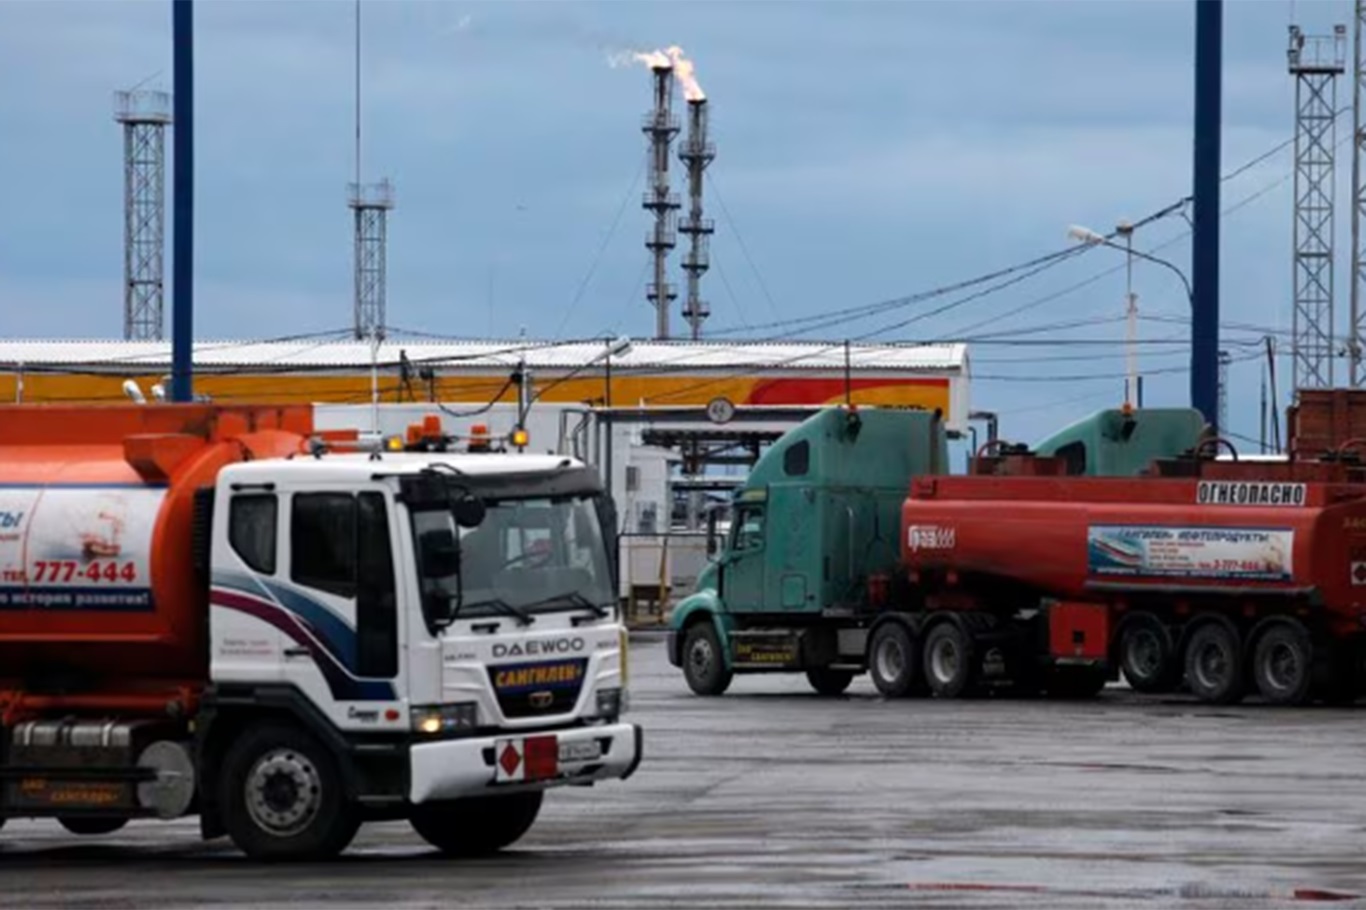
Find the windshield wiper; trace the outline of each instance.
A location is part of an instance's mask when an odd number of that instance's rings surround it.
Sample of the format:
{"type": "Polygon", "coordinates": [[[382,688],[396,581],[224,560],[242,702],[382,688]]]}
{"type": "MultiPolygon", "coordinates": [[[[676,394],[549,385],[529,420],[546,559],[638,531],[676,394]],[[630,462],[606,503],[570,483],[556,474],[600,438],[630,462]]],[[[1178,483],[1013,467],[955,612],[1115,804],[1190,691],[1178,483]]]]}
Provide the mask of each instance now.
{"type": "Polygon", "coordinates": [[[471,603],[463,604],[457,612],[457,615],[465,610],[488,606],[517,619],[523,626],[527,626],[535,622],[535,617],[522,608],[514,606],[503,599],[494,597],[471,603]]]}
{"type": "Polygon", "coordinates": [[[596,617],[601,618],[608,615],[609,611],[606,607],[591,600],[578,591],[574,590],[553,595],[525,605],[527,608],[546,605],[558,601],[567,601],[574,606],[592,611],[596,617]]]}

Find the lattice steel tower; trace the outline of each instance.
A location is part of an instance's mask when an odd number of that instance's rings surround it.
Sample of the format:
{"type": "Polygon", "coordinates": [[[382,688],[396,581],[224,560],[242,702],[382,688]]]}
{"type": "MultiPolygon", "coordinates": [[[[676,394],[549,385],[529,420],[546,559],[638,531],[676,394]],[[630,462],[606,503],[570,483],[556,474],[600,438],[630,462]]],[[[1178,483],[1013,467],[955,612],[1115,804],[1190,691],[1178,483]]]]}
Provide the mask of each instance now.
{"type": "Polygon", "coordinates": [[[654,258],[653,279],[647,286],[647,299],[656,310],[657,339],[669,339],[669,312],[676,293],[668,281],[667,260],[670,251],[676,244],[674,225],[675,213],[680,207],[678,195],[670,191],[669,168],[670,144],[681,128],[678,119],[671,111],[674,76],[673,66],[660,61],[650,64],[654,80],[655,108],[645,116],[642,128],[649,141],[650,166],[649,171],[650,185],[643,197],[643,208],[655,215],[655,224],[646,237],[645,245],[654,258]]]}
{"type": "Polygon", "coordinates": [[[355,222],[354,251],[354,304],[355,338],[383,340],[386,331],[387,235],[387,214],[395,206],[391,181],[384,180],[375,184],[353,183],[349,185],[349,206],[353,210],[355,222]]]}
{"type": "Polygon", "coordinates": [[[687,100],[688,134],[679,151],[679,158],[686,168],[689,194],[689,212],[680,222],[678,230],[690,238],[690,248],[681,265],[687,274],[687,295],[682,314],[690,326],[692,340],[700,338],[702,324],[710,314],[709,305],[700,297],[700,279],[709,268],[709,239],[715,229],[713,219],[703,218],[703,194],[705,169],[716,157],[715,145],[708,140],[708,105],[705,98],[687,100]]]}
{"type": "Polygon", "coordinates": [[[1355,387],[1366,384],[1366,367],[1363,363],[1363,345],[1366,341],[1363,323],[1366,319],[1361,296],[1366,280],[1366,249],[1363,250],[1362,219],[1366,214],[1366,188],[1363,184],[1363,158],[1366,154],[1366,125],[1363,121],[1362,98],[1363,84],[1366,80],[1366,50],[1363,46],[1363,22],[1366,18],[1366,0],[1356,0],[1354,22],[1353,137],[1351,239],[1353,249],[1348,348],[1350,363],[1350,384],[1355,387]]]}
{"type": "Polygon", "coordinates": [[[1295,388],[1324,388],[1333,384],[1334,336],[1333,320],[1334,292],[1333,276],[1334,230],[1334,169],[1337,77],[1344,72],[1345,26],[1335,26],[1332,36],[1306,36],[1293,24],[1289,29],[1288,70],[1296,78],[1296,114],[1294,186],[1293,379],[1295,388]]]}
{"type": "Polygon", "coordinates": [[[117,91],[115,98],[115,120],[123,125],[124,135],[125,230],[124,337],[129,340],[162,340],[163,334],[165,236],[165,128],[171,122],[169,94],[164,91],[117,91]]]}

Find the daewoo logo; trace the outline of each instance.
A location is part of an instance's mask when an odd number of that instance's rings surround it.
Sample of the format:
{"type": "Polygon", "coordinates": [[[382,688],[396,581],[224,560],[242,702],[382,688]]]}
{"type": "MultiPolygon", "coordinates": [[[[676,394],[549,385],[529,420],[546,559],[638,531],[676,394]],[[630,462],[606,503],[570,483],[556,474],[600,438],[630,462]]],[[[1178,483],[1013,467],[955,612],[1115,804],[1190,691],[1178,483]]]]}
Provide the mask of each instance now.
{"type": "Polygon", "coordinates": [[[582,652],[586,646],[583,638],[576,637],[546,640],[534,640],[521,643],[494,643],[492,655],[496,658],[526,656],[553,655],[582,652]]]}

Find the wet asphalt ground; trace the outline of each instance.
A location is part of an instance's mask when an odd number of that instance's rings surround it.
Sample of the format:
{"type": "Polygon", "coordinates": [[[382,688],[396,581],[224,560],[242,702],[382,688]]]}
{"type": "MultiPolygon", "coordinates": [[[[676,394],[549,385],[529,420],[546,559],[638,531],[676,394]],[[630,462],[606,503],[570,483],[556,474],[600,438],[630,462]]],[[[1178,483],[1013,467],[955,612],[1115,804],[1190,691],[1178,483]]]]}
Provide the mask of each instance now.
{"type": "Polygon", "coordinates": [[[1095,702],[881,700],[863,678],[840,700],[816,697],[799,676],[745,677],[721,700],[691,697],[657,641],[640,641],[632,653],[633,718],[647,728],[647,759],[633,780],[550,794],[538,825],[513,850],[483,861],[447,861],[438,857],[403,824],[370,825],[337,863],[284,867],[253,866],[223,841],[200,843],[195,823],[139,823],[107,837],[79,839],[49,822],[13,822],[0,833],[0,907],[530,907],[641,908],[656,907],[1273,907],[1336,899],[1336,906],[1366,906],[1366,708],[1281,711],[1256,705],[1216,710],[1178,699],[1148,699],[1113,687],[1095,702]]]}

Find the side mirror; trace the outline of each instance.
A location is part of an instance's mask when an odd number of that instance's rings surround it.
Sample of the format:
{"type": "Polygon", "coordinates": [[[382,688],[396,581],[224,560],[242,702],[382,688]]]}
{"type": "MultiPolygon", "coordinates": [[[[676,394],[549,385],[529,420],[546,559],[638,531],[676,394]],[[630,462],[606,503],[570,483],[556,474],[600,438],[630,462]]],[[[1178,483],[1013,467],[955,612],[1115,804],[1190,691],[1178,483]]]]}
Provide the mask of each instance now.
{"type": "Polygon", "coordinates": [[[478,527],[485,519],[487,510],[483,501],[468,494],[464,493],[453,499],[451,503],[451,511],[457,523],[460,527],[469,529],[478,527]]]}
{"type": "Polygon", "coordinates": [[[712,558],[716,556],[719,550],[719,539],[717,533],[717,512],[713,510],[708,513],[707,522],[707,531],[706,552],[708,557],[712,558]]]}
{"type": "Polygon", "coordinates": [[[455,537],[450,531],[442,530],[425,531],[420,537],[421,563],[423,575],[428,578],[445,578],[458,574],[460,570],[460,557],[458,545],[455,537]]]}

